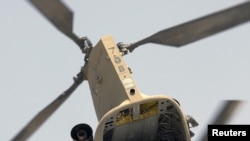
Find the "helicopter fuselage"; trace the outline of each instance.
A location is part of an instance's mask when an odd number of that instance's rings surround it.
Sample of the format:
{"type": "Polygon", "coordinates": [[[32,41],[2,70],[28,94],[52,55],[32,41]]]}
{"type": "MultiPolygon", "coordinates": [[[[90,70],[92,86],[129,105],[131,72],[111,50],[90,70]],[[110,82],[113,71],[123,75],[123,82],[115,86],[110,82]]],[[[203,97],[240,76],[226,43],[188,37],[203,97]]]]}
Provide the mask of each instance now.
{"type": "Polygon", "coordinates": [[[130,68],[126,64],[120,51],[111,36],[104,36],[91,51],[86,68],[84,72],[88,80],[97,117],[99,121],[99,124],[96,131],[94,140],[101,141],[101,140],[108,141],[126,141],[139,140],[143,141],[166,140],[173,140],[190,141],[189,127],[185,116],[181,109],[180,105],[173,98],[164,95],[152,96],[148,96],[140,92],[135,83],[132,77],[130,68]]]}

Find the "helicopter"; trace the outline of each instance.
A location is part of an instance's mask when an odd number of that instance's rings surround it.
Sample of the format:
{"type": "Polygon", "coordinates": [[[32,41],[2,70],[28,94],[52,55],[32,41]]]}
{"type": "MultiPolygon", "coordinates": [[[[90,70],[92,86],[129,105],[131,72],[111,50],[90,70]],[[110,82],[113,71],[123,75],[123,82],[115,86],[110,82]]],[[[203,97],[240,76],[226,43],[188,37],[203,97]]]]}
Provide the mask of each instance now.
{"type": "MultiPolygon", "coordinates": [[[[88,56],[89,55],[92,56],[89,54],[87,53],[93,52],[89,50],[92,50],[91,44],[87,42],[89,42],[89,40],[87,39],[85,40],[83,37],[84,42],[86,41],[88,46],[89,47],[84,48],[83,51],[84,52],[87,54],[87,57],[85,59],[86,62],[90,63],[91,62],[91,58],[90,60],[91,57],[89,59],[88,56]],[[85,49],[87,50],[84,50],[85,49]]],[[[130,51],[129,52],[134,49],[133,44],[132,47],[130,46],[133,49],[130,49],[126,50],[128,49],[125,49],[130,47],[126,47],[128,46],[126,44],[124,48],[123,44],[122,43],[122,46],[119,47],[121,53],[122,51],[122,54],[127,54],[128,50],[130,51]]],[[[132,94],[136,92],[138,90],[134,89],[130,89],[129,92],[129,93],[133,93],[132,94]]],[[[75,38],[72,36],[70,37],[75,39],[72,40],[75,40],[77,44],[81,44],[80,42],[78,43],[79,40],[77,39],[76,41],[75,38]]],[[[94,76],[96,77],[92,80],[96,79],[102,81],[102,78],[101,78],[94,76]]],[[[81,73],[80,72],[79,77],[75,78],[75,82],[80,81],[78,80],[79,78],[81,73]]],[[[135,46],[137,46],[136,44],[140,44],[140,43],[144,42],[143,40],[142,42],[136,43],[135,42],[135,46]]],[[[112,47],[111,49],[108,50],[113,51],[114,51],[112,47]]],[[[129,82],[133,81],[134,80],[129,80],[129,82]]],[[[93,47],[94,50],[97,47],[93,47]]],[[[121,69],[122,71],[125,67],[122,69],[121,69]]],[[[129,68],[127,71],[129,72],[129,68]]],[[[104,116],[102,115],[98,117],[104,116]]],[[[115,59],[118,60],[120,59],[115,59]]],[[[93,93],[95,93],[94,91],[93,93]]],[[[172,102],[174,102],[173,100],[172,102]]]]}

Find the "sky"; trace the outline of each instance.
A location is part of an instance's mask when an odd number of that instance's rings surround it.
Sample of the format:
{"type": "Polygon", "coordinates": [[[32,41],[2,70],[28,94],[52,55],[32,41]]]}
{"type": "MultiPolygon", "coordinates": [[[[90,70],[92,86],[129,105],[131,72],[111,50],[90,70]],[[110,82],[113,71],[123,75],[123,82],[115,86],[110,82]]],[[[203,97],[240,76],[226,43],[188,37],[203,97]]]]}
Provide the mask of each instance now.
{"type": "MultiPolygon", "coordinates": [[[[124,57],[127,64],[132,70],[134,79],[141,92],[148,95],[162,94],[176,98],[180,103],[185,114],[191,115],[201,124],[192,130],[196,135],[191,140],[198,141],[201,135],[220,107],[223,100],[245,100],[244,105],[239,109],[227,124],[250,124],[249,102],[250,98],[250,42],[249,38],[250,28],[250,22],[215,35],[190,44],[180,48],[176,48],[153,44],[143,45],[124,57]]],[[[72,77],[76,75],[84,63],[84,56],[75,44],[55,28],[35,9],[27,1],[13,0],[0,0],[0,63],[1,67],[0,80],[0,140],[7,141],[14,137],[37,113],[58,96],[73,83],[72,77]]],[[[205,1],[195,0],[183,1],[179,0],[171,1],[158,0],[158,1],[133,0],[119,1],[114,0],[104,1],[65,0],[64,2],[74,13],[74,33],[81,37],[87,35],[94,45],[105,35],[112,35],[115,41],[128,43],[133,42],[148,36],[163,29],[169,28],[202,16],[234,5],[243,2],[243,0],[215,0],[205,1]]],[[[73,126],[79,123],[88,123],[95,130],[98,124],[93,105],[87,81],[85,81],[75,92],[29,139],[30,141],[59,140],[71,140],[70,131],[73,126]]]]}

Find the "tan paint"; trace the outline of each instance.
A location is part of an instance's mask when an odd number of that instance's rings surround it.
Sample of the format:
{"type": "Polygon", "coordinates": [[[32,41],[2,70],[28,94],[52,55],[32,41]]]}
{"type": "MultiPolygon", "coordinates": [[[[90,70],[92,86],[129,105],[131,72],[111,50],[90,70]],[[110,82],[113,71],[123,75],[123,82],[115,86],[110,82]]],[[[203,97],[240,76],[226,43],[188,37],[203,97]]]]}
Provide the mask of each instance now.
{"type": "Polygon", "coordinates": [[[146,138],[146,140],[154,140],[158,138],[158,129],[160,125],[159,118],[164,115],[171,116],[171,113],[175,113],[176,117],[172,117],[171,130],[178,130],[181,134],[177,136],[186,141],[190,141],[189,128],[185,116],[177,102],[168,96],[148,96],[141,93],[137,87],[132,77],[131,72],[124,60],[122,54],[111,36],[104,36],[90,52],[88,61],[86,66],[84,72],[88,80],[89,85],[97,117],[99,121],[94,140],[100,141],[106,139],[110,139],[105,135],[111,135],[113,139],[121,141],[132,140],[146,138]],[[170,104],[173,108],[172,111],[167,109],[170,104]]]}
{"type": "Polygon", "coordinates": [[[94,105],[98,120],[100,120],[103,115],[110,110],[114,108],[122,103],[126,100],[133,102],[142,99],[142,96],[139,91],[133,79],[130,71],[127,65],[122,57],[122,55],[111,36],[104,36],[97,44],[92,50],[89,57],[89,61],[86,68],[85,73],[88,79],[94,105]]]}

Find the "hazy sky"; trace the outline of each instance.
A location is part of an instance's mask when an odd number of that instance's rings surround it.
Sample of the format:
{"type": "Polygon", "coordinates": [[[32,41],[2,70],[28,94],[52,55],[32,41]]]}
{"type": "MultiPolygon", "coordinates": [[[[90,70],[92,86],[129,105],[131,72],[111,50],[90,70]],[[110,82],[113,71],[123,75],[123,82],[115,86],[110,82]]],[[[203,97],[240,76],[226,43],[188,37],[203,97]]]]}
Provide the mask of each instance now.
{"type": "MultiPolygon", "coordinates": [[[[250,100],[250,40],[249,36],[250,30],[250,22],[208,38],[193,43],[180,48],[176,48],[152,44],[142,46],[129,55],[125,56],[125,60],[132,70],[134,79],[141,92],[150,95],[161,94],[171,96],[179,100],[185,113],[193,116],[201,125],[193,130],[197,135],[191,140],[197,141],[209,122],[220,106],[221,100],[230,99],[250,100]]],[[[35,9],[27,1],[15,0],[0,0],[0,11],[0,63],[1,67],[0,80],[0,141],[9,140],[39,111],[52,101],[72,83],[72,77],[79,72],[80,68],[84,63],[84,56],[75,44],[56,29],[35,9]]],[[[134,0],[119,1],[115,0],[102,1],[66,0],[64,1],[74,12],[74,32],[80,36],[88,36],[95,45],[102,36],[108,34],[112,35],[116,42],[132,42],[150,35],[160,30],[174,26],[199,17],[242,2],[242,0],[213,0],[207,1],[193,0],[185,1],[178,0],[172,1],[160,0],[156,1],[134,0]]],[[[93,107],[88,84],[84,82],[75,92],[60,108],[29,140],[33,141],[56,140],[71,140],[70,131],[73,126],[79,123],[89,123],[95,131],[98,122],[93,107]]],[[[250,124],[250,103],[246,103],[228,124],[250,124]]]]}

